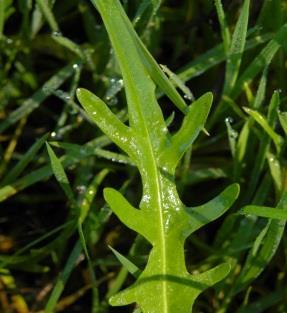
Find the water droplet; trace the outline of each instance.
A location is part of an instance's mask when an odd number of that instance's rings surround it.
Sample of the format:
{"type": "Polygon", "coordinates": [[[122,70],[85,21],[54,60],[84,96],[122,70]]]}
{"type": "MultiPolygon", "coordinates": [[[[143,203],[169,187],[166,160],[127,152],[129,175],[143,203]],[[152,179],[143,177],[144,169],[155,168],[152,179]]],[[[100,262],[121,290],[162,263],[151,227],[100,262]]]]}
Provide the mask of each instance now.
{"type": "Polygon", "coordinates": [[[184,98],[188,100],[193,100],[193,98],[191,94],[184,94],[184,98]]]}
{"type": "Polygon", "coordinates": [[[52,36],[58,37],[63,36],[61,32],[59,31],[54,31],[53,33],[52,31],[52,36]]]}
{"type": "Polygon", "coordinates": [[[13,40],[10,38],[6,38],[6,42],[9,46],[10,45],[13,43],[13,40]]]}
{"type": "Polygon", "coordinates": [[[105,95],[105,99],[110,105],[114,105],[117,104],[118,100],[117,101],[116,95],[120,92],[123,87],[123,79],[111,78],[109,82],[109,87],[105,95]]]}
{"type": "Polygon", "coordinates": [[[57,133],[53,131],[51,134],[51,136],[52,138],[56,138],[57,137],[57,133]]]}
{"type": "Polygon", "coordinates": [[[225,120],[226,123],[232,124],[234,121],[232,117],[226,117],[225,120]]]}
{"type": "Polygon", "coordinates": [[[86,186],[82,185],[78,186],[77,185],[76,189],[78,193],[83,194],[86,190],[86,186]]]}
{"type": "Polygon", "coordinates": [[[80,65],[76,63],[74,64],[73,65],[73,69],[77,70],[78,68],[79,70],[80,65]]]}
{"type": "Polygon", "coordinates": [[[89,192],[89,195],[94,195],[94,190],[89,190],[88,194],[89,192]]]}
{"type": "Polygon", "coordinates": [[[80,153],[81,155],[85,155],[86,153],[86,149],[84,148],[80,148],[80,153]]]}

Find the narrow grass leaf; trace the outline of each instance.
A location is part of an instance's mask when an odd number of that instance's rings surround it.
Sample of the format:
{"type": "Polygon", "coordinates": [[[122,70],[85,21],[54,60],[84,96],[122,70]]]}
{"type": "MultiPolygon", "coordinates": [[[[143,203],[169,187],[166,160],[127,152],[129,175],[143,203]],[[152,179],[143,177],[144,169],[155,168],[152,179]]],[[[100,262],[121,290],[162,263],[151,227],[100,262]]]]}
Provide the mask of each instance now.
{"type": "Polygon", "coordinates": [[[0,40],[2,39],[3,35],[4,26],[5,22],[5,16],[6,2],[3,0],[1,1],[0,2],[0,40]]]}
{"type": "MultiPolygon", "coordinates": [[[[277,218],[280,217],[280,219],[271,219],[262,231],[265,236],[259,234],[259,238],[261,243],[260,248],[258,242],[254,241],[257,249],[255,254],[252,248],[240,274],[234,286],[233,294],[236,294],[244,288],[260,275],[264,269],[268,264],[276,252],[280,242],[283,235],[286,222],[286,219],[281,219],[287,211],[287,193],[285,192],[281,198],[273,215],[272,213],[270,214],[277,218]],[[276,211],[279,209],[282,211],[281,215],[276,211]]],[[[250,206],[248,210],[258,213],[260,214],[261,208],[250,206]]],[[[262,211],[265,215],[269,215],[269,208],[263,207],[262,211]]],[[[274,210],[271,209],[270,212],[274,210]]]]}
{"type": "Polygon", "coordinates": [[[138,277],[140,273],[140,269],[132,262],[120,253],[115,249],[110,246],[109,247],[113,253],[126,270],[135,277],[137,278],[138,277]]]}
{"type": "Polygon", "coordinates": [[[271,176],[272,176],[275,188],[277,198],[281,193],[282,189],[282,187],[283,175],[281,165],[279,160],[278,157],[270,152],[269,152],[267,156],[268,163],[270,170],[271,176]]]}
{"type": "Polygon", "coordinates": [[[230,121],[227,117],[225,120],[225,125],[226,123],[228,137],[230,149],[233,157],[234,159],[236,152],[236,148],[237,142],[238,132],[233,129],[231,125],[230,121]]]}
{"type": "Polygon", "coordinates": [[[275,291],[262,296],[257,300],[245,305],[237,311],[235,312],[238,313],[263,313],[267,311],[265,310],[273,310],[272,307],[277,304],[281,302],[282,300],[286,298],[286,288],[279,289],[275,291]]]}
{"type": "Polygon", "coordinates": [[[223,44],[226,55],[227,55],[229,50],[231,38],[230,40],[230,32],[226,21],[225,14],[222,4],[221,0],[215,0],[215,5],[219,22],[220,23],[221,31],[221,35],[223,40],[223,44]]]}
{"type": "Polygon", "coordinates": [[[267,65],[263,71],[259,84],[254,101],[251,105],[251,108],[254,109],[259,109],[262,105],[264,101],[266,92],[267,80],[268,71],[268,67],[267,65]]]}
{"type": "Polygon", "coordinates": [[[53,32],[59,32],[59,27],[52,11],[48,4],[45,0],[36,0],[36,2],[38,5],[43,15],[47,21],[50,27],[53,32]]]}
{"type": "Polygon", "coordinates": [[[61,35],[56,34],[52,34],[52,37],[54,41],[55,41],[62,46],[66,48],[72,52],[77,56],[81,58],[81,60],[85,60],[85,56],[82,48],[74,42],[68,38],[61,35]]]}
{"type": "Polygon", "coordinates": [[[273,39],[266,45],[254,59],[247,67],[238,79],[234,88],[231,95],[234,99],[238,97],[241,92],[243,87],[245,83],[250,83],[257,74],[263,69],[270,64],[275,55],[280,48],[284,44],[287,34],[287,24],[284,24],[278,31],[275,35],[273,39]]]}
{"type": "Polygon", "coordinates": [[[9,114],[9,115],[5,120],[0,123],[0,132],[2,132],[22,118],[28,115],[38,108],[42,102],[56,90],[57,90],[59,86],[63,84],[74,72],[73,64],[78,62],[74,62],[68,65],[62,69],[51,78],[45,82],[43,86],[32,95],[32,97],[23,102],[21,106],[17,109],[9,114]]]}
{"type": "Polygon", "coordinates": [[[286,209],[285,211],[279,208],[275,208],[259,206],[249,205],[242,208],[242,213],[245,214],[252,214],[261,217],[270,218],[272,219],[287,220],[287,213],[286,209]]]}
{"type": "Polygon", "coordinates": [[[74,205],[75,201],[74,195],[67,176],[64,170],[64,168],[62,164],[48,143],[46,143],[47,148],[50,159],[52,169],[55,176],[58,182],[62,188],[70,202],[74,205]]]}
{"type": "Polygon", "coordinates": [[[247,31],[248,27],[249,13],[250,0],[245,0],[243,5],[242,10],[235,28],[232,38],[230,48],[228,51],[225,80],[224,93],[229,94],[234,87],[238,77],[239,69],[241,64],[242,56],[246,42],[247,31]]]}
{"type": "Polygon", "coordinates": [[[21,174],[34,158],[40,149],[41,149],[48,137],[48,134],[46,134],[43,136],[34,143],[27,152],[23,155],[19,161],[11,171],[4,177],[2,183],[1,181],[1,186],[9,184],[17,179],[21,174]]]}
{"type": "Polygon", "coordinates": [[[54,287],[45,307],[45,313],[53,313],[55,312],[55,308],[61,295],[70,276],[72,271],[76,265],[76,263],[79,257],[82,252],[82,246],[80,241],[78,240],[76,244],[74,246],[70,254],[64,267],[63,271],[59,276],[54,287]]]}
{"type": "Polygon", "coordinates": [[[283,138],[273,130],[273,129],[269,124],[266,118],[260,113],[259,112],[246,107],[244,109],[246,113],[250,115],[264,130],[270,137],[273,141],[276,147],[278,153],[280,153],[283,142],[283,138]]]}
{"type": "Polygon", "coordinates": [[[278,112],[279,120],[283,130],[284,130],[285,135],[287,136],[287,112],[278,112]]]}
{"type": "MultiPolygon", "coordinates": [[[[186,65],[180,70],[177,74],[182,81],[185,82],[195,77],[199,76],[203,74],[208,70],[221,63],[227,58],[225,54],[223,45],[220,44],[202,54],[186,65]]],[[[245,51],[251,50],[259,45],[264,43],[269,40],[272,39],[272,35],[266,34],[261,36],[257,36],[254,38],[247,40],[244,52],[245,51]]]]}

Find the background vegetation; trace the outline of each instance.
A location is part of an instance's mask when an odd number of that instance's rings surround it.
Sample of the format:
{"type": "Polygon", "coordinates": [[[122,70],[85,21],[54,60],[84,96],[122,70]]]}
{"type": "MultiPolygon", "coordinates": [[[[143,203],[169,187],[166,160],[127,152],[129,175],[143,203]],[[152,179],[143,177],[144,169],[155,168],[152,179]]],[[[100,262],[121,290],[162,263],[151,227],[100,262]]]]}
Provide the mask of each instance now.
{"type": "MultiPolygon", "coordinates": [[[[140,176],[126,156],[111,143],[89,119],[75,98],[76,87],[86,87],[107,102],[111,108],[124,122],[127,117],[124,88],[119,69],[100,17],[90,2],[83,0],[58,1],[50,0],[0,0],[0,254],[0,311],[5,313],[50,312],[139,312],[134,307],[112,308],[107,303],[108,298],[123,287],[131,283],[139,270],[144,268],[150,247],[145,241],[120,223],[103,200],[102,189],[107,186],[117,188],[136,205],[141,197],[140,176]],[[75,224],[73,200],[88,214],[82,222],[83,233],[79,236],[75,224]],[[62,173],[56,154],[65,169],[68,179],[62,173]],[[47,140],[52,148],[47,151],[45,144],[47,140]],[[121,255],[133,262],[129,264],[121,255]]],[[[215,99],[206,128],[210,135],[202,133],[177,169],[177,184],[179,193],[186,204],[198,205],[210,199],[232,182],[239,182],[241,186],[240,197],[229,213],[195,233],[186,242],[186,259],[189,271],[203,271],[223,261],[228,261],[232,266],[232,272],[223,282],[205,292],[196,302],[194,312],[238,313],[287,312],[286,289],[287,245],[285,228],[286,214],[275,220],[237,213],[243,206],[249,204],[275,207],[287,190],[286,138],[287,132],[286,75],[287,2],[283,0],[246,1],[218,1],[171,1],[130,1],[124,0],[123,4],[138,33],[157,61],[164,66],[164,70],[188,102],[211,90],[215,99]]],[[[183,118],[179,111],[158,89],[159,101],[172,130],[176,130],[183,118]]]]}

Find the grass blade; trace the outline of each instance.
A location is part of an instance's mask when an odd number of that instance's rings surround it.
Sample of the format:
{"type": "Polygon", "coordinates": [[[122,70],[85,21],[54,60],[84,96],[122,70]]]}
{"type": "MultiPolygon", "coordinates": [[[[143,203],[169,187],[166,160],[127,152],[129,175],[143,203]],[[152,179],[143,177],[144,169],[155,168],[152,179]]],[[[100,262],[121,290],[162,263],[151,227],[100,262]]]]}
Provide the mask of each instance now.
{"type": "Polygon", "coordinates": [[[23,102],[21,106],[10,114],[4,121],[0,123],[0,132],[2,132],[15,123],[20,119],[28,115],[38,108],[41,103],[56,90],[61,85],[74,73],[73,64],[70,64],[62,69],[45,83],[41,88],[32,95],[32,97],[23,102]]]}
{"type": "Polygon", "coordinates": [[[229,94],[234,87],[236,83],[238,75],[246,40],[248,25],[250,0],[245,0],[243,5],[242,10],[237,23],[232,37],[230,49],[228,51],[227,63],[226,70],[224,90],[224,94],[229,94]]]}
{"type": "Polygon", "coordinates": [[[138,277],[140,273],[140,269],[132,262],[129,260],[124,256],[116,250],[110,246],[109,247],[113,253],[126,270],[135,277],[137,278],[138,277]]]}
{"type": "Polygon", "coordinates": [[[249,65],[238,79],[236,84],[231,94],[234,99],[238,97],[241,92],[245,83],[249,84],[258,73],[267,66],[269,65],[277,52],[284,43],[287,35],[287,24],[284,24],[278,31],[275,35],[273,39],[265,46],[249,65]]]}
{"type": "Polygon", "coordinates": [[[17,179],[29,164],[34,158],[40,149],[41,149],[48,137],[48,134],[46,134],[43,136],[34,143],[21,159],[11,171],[4,177],[2,183],[1,181],[1,186],[9,184],[17,179]]]}
{"type": "Polygon", "coordinates": [[[37,3],[43,15],[47,21],[52,31],[58,33],[59,31],[59,27],[53,13],[48,4],[45,0],[36,0],[37,3]]]}
{"type": "Polygon", "coordinates": [[[55,176],[58,182],[62,188],[68,198],[72,204],[75,204],[75,200],[74,195],[67,176],[64,170],[64,168],[60,161],[48,143],[46,143],[47,150],[49,155],[52,169],[55,176]]]}
{"type": "Polygon", "coordinates": [[[217,14],[221,29],[221,35],[223,40],[223,44],[226,55],[227,55],[229,50],[230,44],[230,33],[229,29],[227,25],[224,11],[221,0],[215,0],[215,3],[217,14]]]}
{"type": "Polygon", "coordinates": [[[60,275],[54,287],[45,307],[45,313],[53,313],[55,312],[55,308],[60,297],[69,278],[72,271],[76,265],[76,263],[82,251],[82,246],[79,240],[78,240],[76,244],[74,246],[69,256],[62,273],[60,275]]]}

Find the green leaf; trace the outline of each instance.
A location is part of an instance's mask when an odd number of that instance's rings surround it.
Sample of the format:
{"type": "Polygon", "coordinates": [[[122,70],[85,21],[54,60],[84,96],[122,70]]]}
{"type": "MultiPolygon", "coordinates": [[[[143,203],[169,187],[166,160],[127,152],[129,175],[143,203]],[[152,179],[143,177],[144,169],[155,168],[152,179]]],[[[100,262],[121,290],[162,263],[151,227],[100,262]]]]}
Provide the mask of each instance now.
{"type": "Polygon", "coordinates": [[[130,204],[118,191],[107,187],[104,191],[104,196],[113,211],[126,226],[139,233],[147,239],[153,246],[145,268],[133,285],[111,297],[110,301],[112,305],[127,305],[136,302],[144,313],[153,312],[173,312],[190,313],[194,302],[198,295],[206,289],[225,277],[229,272],[230,268],[229,264],[223,264],[200,274],[192,275],[187,271],[184,253],[184,242],[191,233],[203,225],[219,217],[232,205],[238,194],[238,186],[231,186],[215,199],[207,204],[199,207],[187,208],[180,200],[175,183],[174,171],[177,163],[203,128],[211,105],[212,97],[211,93],[205,94],[188,108],[182,125],[178,131],[173,135],[169,133],[160,107],[157,102],[154,81],[175,101],[179,100],[171,93],[170,82],[163,74],[154,60],[150,58],[146,49],[135,34],[127,17],[119,2],[114,0],[93,0],[103,20],[111,41],[123,78],[125,88],[129,118],[129,126],[123,125],[100,99],[85,90],[78,91],[78,97],[81,103],[95,123],[123,150],[128,154],[138,168],[141,176],[143,189],[139,209],[130,204]]]}
{"type": "Polygon", "coordinates": [[[213,97],[211,93],[206,93],[197,100],[190,105],[189,110],[184,119],[180,129],[171,137],[167,148],[162,151],[160,157],[162,162],[168,171],[174,172],[176,166],[183,155],[192,144],[197,137],[201,130],[203,130],[208,114],[210,110],[213,97]]]}
{"type": "MultiPolygon", "coordinates": [[[[186,111],[186,104],[173,85],[167,77],[163,72],[160,67],[149,52],[141,41],[139,37],[134,30],[131,23],[127,17],[123,9],[119,3],[116,0],[113,6],[118,12],[118,18],[114,21],[110,21],[106,25],[109,35],[112,41],[112,37],[120,36],[126,36],[124,38],[129,38],[126,48],[132,51],[133,55],[137,57],[141,63],[145,66],[145,69],[151,77],[157,84],[181,111],[184,112],[186,111]],[[115,24],[122,25],[122,27],[115,28],[111,25],[115,24]]],[[[93,0],[92,1],[93,4],[100,9],[100,2],[93,0]]],[[[124,72],[121,73],[124,75],[124,72]]],[[[114,45],[114,49],[116,48],[114,45]]]]}

